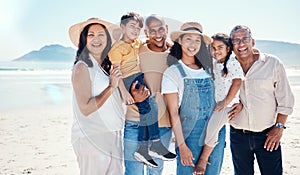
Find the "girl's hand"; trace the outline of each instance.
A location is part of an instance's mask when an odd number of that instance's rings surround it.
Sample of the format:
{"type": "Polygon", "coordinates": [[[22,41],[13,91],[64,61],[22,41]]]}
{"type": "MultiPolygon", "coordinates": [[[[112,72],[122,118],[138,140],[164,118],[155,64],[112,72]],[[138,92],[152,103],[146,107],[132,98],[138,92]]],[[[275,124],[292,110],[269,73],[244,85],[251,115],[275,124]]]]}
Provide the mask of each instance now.
{"type": "Polygon", "coordinates": [[[211,164],[209,163],[211,162],[209,162],[206,160],[199,159],[199,160],[196,166],[193,171],[193,175],[203,175],[205,174],[206,166],[211,164]]]}
{"type": "Polygon", "coordinates": [[[219,111],[226,107],[226,104],[224,99],[223,101],[221,101],[217,102],[217,103],[214,109],[215,112],[219,111]]]}

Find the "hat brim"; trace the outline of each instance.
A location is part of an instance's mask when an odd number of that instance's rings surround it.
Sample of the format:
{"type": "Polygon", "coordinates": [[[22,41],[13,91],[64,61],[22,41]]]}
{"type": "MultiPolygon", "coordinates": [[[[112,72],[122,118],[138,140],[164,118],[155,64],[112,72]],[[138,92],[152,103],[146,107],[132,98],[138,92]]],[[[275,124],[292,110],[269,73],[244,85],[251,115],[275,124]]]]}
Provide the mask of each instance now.
{"type": "Polygon", "coordinates": [[[206,44],[211,44],[212,41],[210,37],[197,31],[173,31],[175,32],[171,32],[170,37],[173,42],[177,40],[181,35],[186,34],[197,34],[204,37],[203,38],[203,39],[206,44]]]}
{"type": "Polygon", "coordinates": [[[99,19],[89,19],[89,20],[82,22],[78,23],[74,25],[69,28],[69,34],[71,42],[77,47],[78,47],[79,42],[79,38],[81,33],[84,28],[85,27],[90,24],[95,23],[101,24],[105,26],[107,29],[111,37],[113,43],[117,40],[119,40],[121,35],[121,29],[116,25],[106,21],[99,19]]]}

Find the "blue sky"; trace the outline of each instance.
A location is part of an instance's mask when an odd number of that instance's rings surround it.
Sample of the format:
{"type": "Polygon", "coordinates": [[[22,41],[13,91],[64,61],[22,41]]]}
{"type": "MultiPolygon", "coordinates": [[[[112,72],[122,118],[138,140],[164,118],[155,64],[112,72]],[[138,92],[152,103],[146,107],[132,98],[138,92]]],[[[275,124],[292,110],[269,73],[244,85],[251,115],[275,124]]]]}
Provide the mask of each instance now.
{"type": "Polygon", "coordinates": [[[254,0],[250,1],[232,0],[209,0],[205,1],[201,0],[187,0],[183,1],[169,0],[110,0],[106,1],[96,0],[88,0],[84,1],[80,0],[0,0],[0,46],[1,50],[0,61],[8,61],[21,56],[33,50],[38,50],[45,45],[54,44],[59,44],[73,47],[68,36],[68,28],[75,23],[83,21],[91,17],[98,17],[116,23],[118,22],[122,14],[132,11],[139,13],[144,16],[154,13],[169,18],[183,22],[190,21],[199,21],[203,26],[204,32],[210,36],[218,32],[222,32],[229,33],[232,28],[238,24],[243,24],[249,26],[252,30],[255,39],[260,39],[282,41],[300,44],[300,35],[298,31],[300,27],[299,13],[300,0],[254,0]]]}

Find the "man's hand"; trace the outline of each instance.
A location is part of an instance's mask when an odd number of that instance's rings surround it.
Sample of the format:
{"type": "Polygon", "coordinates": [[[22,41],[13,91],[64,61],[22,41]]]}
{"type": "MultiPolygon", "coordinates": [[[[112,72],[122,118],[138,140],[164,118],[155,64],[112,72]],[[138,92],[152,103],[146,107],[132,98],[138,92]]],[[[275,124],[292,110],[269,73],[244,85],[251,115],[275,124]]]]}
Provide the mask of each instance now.
{"type": "Polygon", "coordinates": [[[144,85],[140,85],[139,88],[140,89],[137,89],[135,88],[138,82],[139,81],[137,81],[133,83],[131,87],[131,94],[135,102],[141,102],[145,100],[145,99],[149,97],[150,93],[149,89],[147,89],[144,85]]]}
{"type": "Polygon", "coordinates": [[[228,113],[228,117],[230,121],[231,120],[234,119],[237,115],[242,109],[243,108],[243,104],[241,102],[239,103],[232,104],[234,105],[232,107],[234,108],[228,113]]]}
{"type": "Polygon", "coordinates": [[[283,130],[283,128],[279,128],[275,126],[276,127],[274,127],[268,132],[266,142],[265,140],[264,148],[268,151],[272,152],[273,150],[277,150],[280,144],[280,140],[281,140],[283,133],[284,128],[283,130]]]}

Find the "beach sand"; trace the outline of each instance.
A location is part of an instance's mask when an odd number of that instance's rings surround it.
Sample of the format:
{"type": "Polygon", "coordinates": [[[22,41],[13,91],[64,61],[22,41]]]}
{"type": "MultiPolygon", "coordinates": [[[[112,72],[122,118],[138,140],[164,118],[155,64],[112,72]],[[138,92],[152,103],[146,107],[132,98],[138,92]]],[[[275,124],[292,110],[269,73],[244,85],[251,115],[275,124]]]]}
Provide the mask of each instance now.
{"type": "MultiPolygon", "coordinates": [[[[70,104],[64,105],[35,106],[34,108],[21,108],[17,109],[1,110],[0,113],[0,175],[17,175],[22,174],[45,175],[75,175],[79,174],[78,166],[76,160],[70,141],[70,132],[72,121],[72,109],[70,104]]],[[[287,127],[282,138],[283,160],[284,174],[293,175],[300,175],[300,136],[299,132],[300,120],[300,103],[300,86],[293,87],[296,101],[294,113],[288,118],[287,127]]],[[[221,174],[233,174],[233,169],[229,147],[229,142],[225,150],[225,155],[222,172],[221,174]]],[[[166,162],[164,172],[165,175],[175,175],[175,161],[171,162],[166,162]]],[[[256,174],[259,174],[258,169],[256,164],[256,174]]]]}

